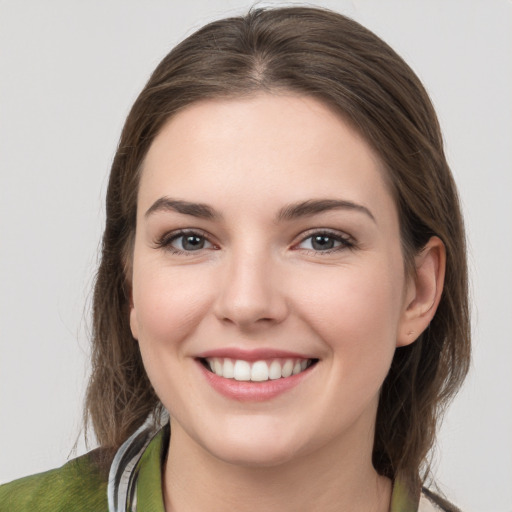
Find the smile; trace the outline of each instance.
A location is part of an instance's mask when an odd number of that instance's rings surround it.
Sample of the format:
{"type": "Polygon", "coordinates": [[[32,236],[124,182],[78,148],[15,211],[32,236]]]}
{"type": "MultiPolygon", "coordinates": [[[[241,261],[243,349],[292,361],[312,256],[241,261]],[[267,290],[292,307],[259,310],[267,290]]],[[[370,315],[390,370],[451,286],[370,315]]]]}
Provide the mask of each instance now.
{"type": "Polygon", "coordinates": [[[279,358],[268,360],[257,360],[252,362],[241,359],[234,359],[228,358],[215,357],[211,358],[202,358],[201,361],[206,368],[216,375],[225,379],[232,379],[238,381],[265,382],[271,380],[276,380],[290,377],[301,373],[314,364],[318,360],[314,359],[307,359],[289,358],[283,359],[279,358]]]}

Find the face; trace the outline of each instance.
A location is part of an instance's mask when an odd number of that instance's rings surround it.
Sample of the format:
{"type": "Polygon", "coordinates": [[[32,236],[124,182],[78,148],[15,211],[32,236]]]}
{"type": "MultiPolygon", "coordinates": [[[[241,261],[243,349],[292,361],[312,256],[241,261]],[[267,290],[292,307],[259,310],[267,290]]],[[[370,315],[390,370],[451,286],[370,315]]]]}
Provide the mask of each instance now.
{"type": "Polygon", "coordinates": [[[379,390],[391,363],[406,308],[407,284],[401,250],[397,212],[380,162],[368,144],[336,114],[317,100],[306,97],[261,94],[248,99],[210,100],[194,104],[171,119],[155,139],[144,162],[138,198],[137,223],[133,257],[131,329],[139,344],[146,370],[158,396],[170,413],[173,439],[222,460],[244,465],[274,465],[323,450],[371,449],[379,390]]]}

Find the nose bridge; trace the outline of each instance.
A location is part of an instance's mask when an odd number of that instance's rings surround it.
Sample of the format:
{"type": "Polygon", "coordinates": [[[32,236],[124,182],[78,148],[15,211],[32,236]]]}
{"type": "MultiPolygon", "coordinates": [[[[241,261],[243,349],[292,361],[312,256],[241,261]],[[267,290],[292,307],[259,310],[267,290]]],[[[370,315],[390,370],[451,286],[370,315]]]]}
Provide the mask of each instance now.
{"type": "Polygon", "coordinates": [[[277,262],[269,248],[246,246],[232,249],[227,256],[216,306],[216,313],[219,319],[233,323],[245,328],[264,323],[280,323],[286,315],[286,303],[277,274],[277,262]]]}

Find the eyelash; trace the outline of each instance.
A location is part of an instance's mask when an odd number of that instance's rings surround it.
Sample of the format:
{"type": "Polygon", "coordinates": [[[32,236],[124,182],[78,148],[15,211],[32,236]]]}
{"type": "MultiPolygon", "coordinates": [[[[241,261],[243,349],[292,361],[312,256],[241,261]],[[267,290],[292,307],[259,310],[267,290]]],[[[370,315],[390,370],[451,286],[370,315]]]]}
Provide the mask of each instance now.
{"type": "MultiPolygon", "coordinates": [[[[302,249],[309,254],[323,256],[348,249],[352,250],[356,248],[356,243],[350,236],[334,231],[327,230],[315,230],[304,233],[299,243],[294,245],[294,248],[314,237],[325,237],[339,243],[339,245],[330,249],[323,250],[307,249],[302,249]]],[[[301,250],[299,248],[294,250],[301,250]]]]}
{"type": "MultiPolygon", "coordinates": [[[[309,254],[316,255],[325,255],[330,254],[348,249],[352,250],[357,247],[355,242],[349,235],[343,235],[338,232],[326,230],[319,230],[309,231],[303,235],[300,241],[292,246],[292,250],[302,250],[309,254]],[[300,245],[314,237],[325,237],[339,243],[339,245],[330,249],[323,250],[307,249],[300,249],[300,245]]],[[[203,232],[199,230],[180,230],[165,234],[155,242],[155,247],[167,250],[173,254],[179,255],[192,256],[195,252],[199,252],[204,248],[201,248],[196,251],[185,251],[172,246],[172,242],[184,237],[195,237],[203,239],[207,243],[211,244],[214,249],[216,248],[215,244],[209,240],[209,237],[203,232]]]]}
{"type": "Polygon", "coordinates": [[[173,254],[190,256],[194,254],[194,252],[199,252],[201,249],[197,251],[186,251],[173,247],[172,244],[175,241],[181,238],[187,237],[196,237],[204,239],[207,242],[213,246],[215,245],[211,242],[206,234],[199,230],[180,230],[175,232],[166,233],[159,239],[157,240],[155,244],[157,248],[161,248],[167,250],[173,254]]]}

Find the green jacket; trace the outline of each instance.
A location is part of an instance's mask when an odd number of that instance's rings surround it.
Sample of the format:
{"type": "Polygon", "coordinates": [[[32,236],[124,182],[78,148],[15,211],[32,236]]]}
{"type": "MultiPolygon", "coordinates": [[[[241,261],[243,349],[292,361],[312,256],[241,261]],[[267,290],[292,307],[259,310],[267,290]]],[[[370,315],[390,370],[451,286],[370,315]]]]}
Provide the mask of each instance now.
{"type": "MultiPolygon", "coordinates": [[[[109,512],[107,497],[108,476],[100,471],[97,462],[99,458],[99,451],[95,450],[70,461],[60,468],[23,478],[0,486],[0,512],[109,512]]],[[[164,512],[163,498],[161,484],[161,468],[162,454],[167,448],[163,443],[163,433],[159,432],[148,445],[136,467],[137,475],[137,499],[139,512],[164,512]]]]}
{"type": "Polygon", "coordinates": [[[107,493],[107,479],[102,477],[95,463],[97,452],[93,451],[81,457],[72,460],[60,468],[19,479],[7,484],[0,486],[0,512],[18,512],[83,511],[108,512],[107,493]]]}

